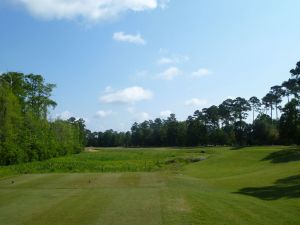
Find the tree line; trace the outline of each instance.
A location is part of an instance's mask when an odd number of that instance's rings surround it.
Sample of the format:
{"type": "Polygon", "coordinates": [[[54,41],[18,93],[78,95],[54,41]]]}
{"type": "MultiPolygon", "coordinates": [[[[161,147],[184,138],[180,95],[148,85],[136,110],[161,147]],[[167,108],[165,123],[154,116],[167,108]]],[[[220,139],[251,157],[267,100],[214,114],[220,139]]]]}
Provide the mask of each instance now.
{"type": "Polygon", "coordinates": [[[58,156],[74,153],[79,153],[83,148],[85,144],[85,127],[84,120],[80,119],[71,118],[67,120],[56,119],[55,121],[49,121],[47,118],[50,108],[53,108],[58,104],[51,99],[51,94],[56,85],[45,83],[44,78],[40,75],[18,73],[16,72],[8,72],[0,75],[0,165],[6,165],[47,159],[58,156]]]}
{"type": "Polygon", "coordinates": [[[280,85],[276,85],[270,88],[269,92],[261,99],[254,96],[249,99],[238,97],[234,99],[227,99],[217,106],[215,105],[196,111],[184,121],[177,121],[175,114],[171,114],[167,119],[157,119],[132,124],[131,131],[125,132],[120,132],[109,130],[102,132],[96,132],[86,131],[87,145],[96,147],[129,146],[135,147],[168,146],[187,146],[210,145],[243,145],[300,144],[300,62],[297,62],[295,69],[290,70],[291,77],[280,85]]]}

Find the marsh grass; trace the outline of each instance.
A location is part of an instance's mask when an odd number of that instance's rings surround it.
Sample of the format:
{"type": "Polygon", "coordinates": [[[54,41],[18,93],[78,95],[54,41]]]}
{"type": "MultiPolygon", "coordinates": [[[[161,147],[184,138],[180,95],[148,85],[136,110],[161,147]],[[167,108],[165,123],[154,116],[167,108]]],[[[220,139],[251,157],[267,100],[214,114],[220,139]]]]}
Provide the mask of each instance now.
{"type": "Polygon", "coordinates": [[[10,174],[21,174],[44,173],[60,173],[69,172],[73,173],[86,172],[150,172],[168,169],[178,169],[185,164],[200,161],[200,159],[204,159],[206,154],[201,152],[199,149],[170,149],[166,148],[154,149],[121,149],[113,148],[111,149],[96,149],[92,151],[89,150],[79,154],[56,158],[40,162],[34,162],[2,167],[0,167],[0,173],[2,176],[10,174]],[[172,162],[177,165],[168,165],[172,162]]]}

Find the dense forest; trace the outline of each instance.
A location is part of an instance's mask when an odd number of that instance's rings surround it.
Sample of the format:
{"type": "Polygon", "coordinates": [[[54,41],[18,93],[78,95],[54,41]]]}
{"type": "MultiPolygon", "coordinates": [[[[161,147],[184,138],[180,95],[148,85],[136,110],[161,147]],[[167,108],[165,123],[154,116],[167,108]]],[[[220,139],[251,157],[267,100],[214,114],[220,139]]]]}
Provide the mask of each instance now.
{"type": "Polygon", "coordinates": [[[46,159],[67,154],[80,152],[83,148],[85,144],[85,129],[84,120],[72,118],[66,121],[59,119],[50,122],[47,117],[50,108],[56,106],[56,102],[51,99],[51,94],[56,85],[46,83],[42,76],[33,74],[25,75],[21,73],[9,72],[0,75],[0,165],[6,165],[46,159]]]}
{"type": "Polygon", "coordinates": [[[249,99],[238,97],[235,99],[227,99],[218,106],[214,105],[204,109],[195,111],[193,115],[188,117],[185,121],[178,121],[175,115],[171,114],[167,119],[156,119],[132,124],[131,131],[125,132],[120,132],[109,130],[102,132],[92,132],[87,129],[87,145],[96,147],[121,146],[139,146],[143,147],[158,146],[187,146],[210,145],[247,145],[300,144],[300,62],[298,62],[295,69],[290,70],[291,77],[280,85],[273,86],[267,94],[261,99],[254,96],[249,99]]]}

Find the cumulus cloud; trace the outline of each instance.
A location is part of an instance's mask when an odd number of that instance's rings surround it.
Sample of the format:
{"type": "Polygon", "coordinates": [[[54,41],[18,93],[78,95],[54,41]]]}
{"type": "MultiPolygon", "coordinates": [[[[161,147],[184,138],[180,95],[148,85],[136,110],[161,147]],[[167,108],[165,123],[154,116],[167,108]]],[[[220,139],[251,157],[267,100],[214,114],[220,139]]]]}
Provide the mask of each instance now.
{"type": "Polygon", "coordinates": [[[133,116],[133,121],[138,122],[142,122],[146,120],[150,120],[152,118],[150,114],[146,112],[142,112],[138,111],[135,107],[129,107],[125,109],[128,112],[133,116]]]}
{"type": "Polygon", "coordinates": [[[190,58],[188,56],[182,55],[175,55],[171,57],[161,57],[157,62],[158,65],[175,64],[182,63],[189,61],[190,58]]]}
{"type": "Polygon", "coordinates": [[[100,110],[96,112],[96,116],[99,118],[104,118],[110,116],[112,113],[112,111],[108,111],[100,110]]]}
{"type": "Polygon", "coordinates": [[[198,69],[200,70],[195,71],[192,73],[192,77],[197,78],[199,78],[210,75],[212,73],[209,69],[203,68],[198,69]]]}
{"type": "Polygon", "coordinates": [[[142,122],[148,120],[152,119],[151,118],[150,114],[146,112],[143,112],[135,114],[135,120],[138,122],[142,122]]]}
{"type": "Polygon", "coordinates": [[[181,71],[176,67],[171,67],[167,69],[166,70],[159,74],[158,73],[158,78],[164,79],[167,80],[173,80],[175,77],[180,75],[181,73],[181,71]]]}
{"type": "Polygon", "coordinates": [[[167,8],[168,4],[170,1],[171,0],[163,0],[159,1],[159,7],[163,9],[167,8]]]}
{"type": "Polygon", "coordinates": [[[173,63],[173,59],[167,57],[163,57],[159,59],[157,63],[158,64],[160,65],[171,64],[173,63]]]}
{"type": "Polygon", "coordinates": [[[152,99],[153,95],[153,94],[150,90],[146,90],[143,88],[138,86],[134,86],[132,87],[131,87],[116,91],[106,95],[105,95],[99,98],[102,103],[133,103],[141,101],[146,100],[152,99]]]}
{"type": "Polygon", "coordinates": [[[170,116],[171,113],[172,115],[172,111],[168,110],[163,110],[165,111],[161,111],[160,114],[161,117],[166,118],[170,116]]]}
{"type": "Polygon", "coordinates": [[[138,12],[146,10],[152,10],[158,8],[165,8],[169,1],[167,0],[13,0],[22,6],[33,15],[40,18],[52,20],[53,19],[65,19],[70,20],[79,18],[90,21],[100,21],[118,17],[121,14],[128,11],[133,11],[138,12]]]}
{"type": "Polygon", "coordinates": [[[191,99],[186,101],[185,104],[185,105],[190,106],[197,107],[201,107],[207,105],[207,101],[202,99],[197,98],[193,98],[191,99]]]}
{"type": "Polygon", "coordinates": [[[137,110],[133,107],[129,107],[125,110],[128,112],[132,114],[134,114],[136,111],[137,110]]]}
{"type": "Polygon", "coordinates": [[[123,32],[117,32],[113,34],[113,39],[120,42],[126,42],[139,45],[145,45],[146,43],[146,42],[140,34],[133,35],[131,34],[126,34],[123,32]]]}
{"type": "Polygon", "coordinates": [[[104,92],[107,93],[113,92],[113,88],[110,86],[106,86],[104,92]]]}

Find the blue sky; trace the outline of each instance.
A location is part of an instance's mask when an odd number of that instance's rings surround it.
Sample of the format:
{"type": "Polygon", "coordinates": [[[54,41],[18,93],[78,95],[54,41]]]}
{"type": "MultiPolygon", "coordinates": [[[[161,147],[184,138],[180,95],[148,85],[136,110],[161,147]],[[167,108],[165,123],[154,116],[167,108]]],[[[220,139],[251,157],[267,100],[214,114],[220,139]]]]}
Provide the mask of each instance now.
{"type": "Polygon", "coordinates": [[[173,0],[167,1],[148,0],[0,0],[0,72],[17,71],[28,73],[42,74],[48,82],[57,84],[53,97],[59,105],[51,114],[52,118],[59,116],[63,118],[70,116],[81,117],[87,119],[87,127],[93,130],[103,130],[111,128],[118,130],[128,130],[133,122],[165,116],[171,112],[175,113],[178,119],[183,120],[197,109],[220,103],[230,96],[234,97],[239,96],[248,98],[254,95],[262,98],[272,85],[279,84],[290,76],[288,72],[300,59],[300,1],[296,0],[254,0],[250,1],[230,0],[191,0],[187,1],[173,0]]]}

